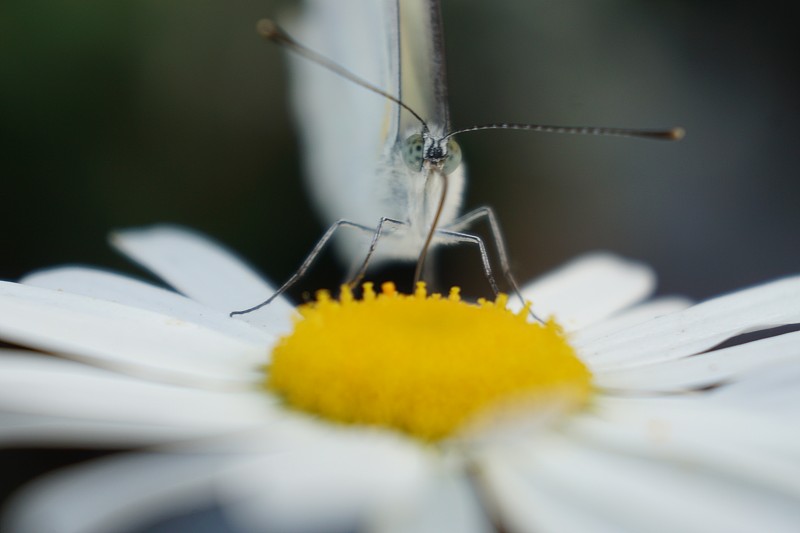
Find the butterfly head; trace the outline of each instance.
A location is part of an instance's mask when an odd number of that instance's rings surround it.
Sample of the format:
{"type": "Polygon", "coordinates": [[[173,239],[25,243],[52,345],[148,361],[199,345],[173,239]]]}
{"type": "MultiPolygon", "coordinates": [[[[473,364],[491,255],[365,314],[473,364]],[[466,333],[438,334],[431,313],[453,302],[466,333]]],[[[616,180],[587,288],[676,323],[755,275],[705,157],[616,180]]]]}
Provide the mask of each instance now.
{"type": "Polygon", "coordinates": [[[449,174],[456,170],[461,162],[461,149],[457,142],[449,136],[438,138],[432,135],[425,127],[421,133],[412,134],[403,141],[401,148],[404,162],[410,169],[419,172],[426,166],[440,170],[445,174],[449,174]]]}

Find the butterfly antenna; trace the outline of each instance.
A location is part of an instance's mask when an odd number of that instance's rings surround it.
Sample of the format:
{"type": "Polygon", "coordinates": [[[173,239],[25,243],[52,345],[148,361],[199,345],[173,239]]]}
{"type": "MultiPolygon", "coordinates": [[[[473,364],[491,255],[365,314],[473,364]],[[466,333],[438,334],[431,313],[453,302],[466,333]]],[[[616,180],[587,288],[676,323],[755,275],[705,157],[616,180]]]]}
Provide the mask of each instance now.
{"type": "Polygon", "coordinates": [[[354,74],[341,65],[299,43],[290,36],[272,20],[264,18],[258,21],[257,30],[260,36],[277,44],[291,50],[296,53],[346,79],[364,88],[380,95],[399,105],[410,113],[422,124],[424,129],[428,130],[427,124],[421,116],[398,98],[354,74]]]}
{"type": "Polygon", "coordinates": [[[539,132],[582,135],[613,136],[675,141],[682,139],[685,135],[685,129],[678,127],[665,130],[637,129],[600,127],[576,127],[510,123],[497,123],[470,127],[449,132],[444,138],[449,138],[455,135],[467,132],[494,129],[521,130],[539,132]]]}

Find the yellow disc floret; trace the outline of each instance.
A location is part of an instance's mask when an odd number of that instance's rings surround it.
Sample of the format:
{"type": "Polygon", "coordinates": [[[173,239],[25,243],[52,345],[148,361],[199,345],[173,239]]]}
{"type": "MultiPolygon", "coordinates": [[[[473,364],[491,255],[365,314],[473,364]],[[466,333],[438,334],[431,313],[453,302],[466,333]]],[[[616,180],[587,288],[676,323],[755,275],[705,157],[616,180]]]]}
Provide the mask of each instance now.
{"type": "Polygon", "coordinates": [[[494,302],[480,300],[477,305],[461,301],[458,289],[452,289],[449,296],[427,295],[423,283],[412,296],[398,293],[391,282],[383,285],[381,294],[375,293],[371,284],[364,283],[362,300],[356,299],[346,286],[337,301],[324,291],[317,293],[317,301],[298,307],[300,315],[291,334],[281,339],[273,352],[266,386],[284,398],[288,405],[335,421],[395,428],[425,440],[437,440],[452,434],[477,414],[508,400],[564,390],[585,400],[590,390],[591,374],[575,354],[556,323],[530,323],[527,308],[516,314],[506,308],[507,299],[503,294],[494,302]]]}

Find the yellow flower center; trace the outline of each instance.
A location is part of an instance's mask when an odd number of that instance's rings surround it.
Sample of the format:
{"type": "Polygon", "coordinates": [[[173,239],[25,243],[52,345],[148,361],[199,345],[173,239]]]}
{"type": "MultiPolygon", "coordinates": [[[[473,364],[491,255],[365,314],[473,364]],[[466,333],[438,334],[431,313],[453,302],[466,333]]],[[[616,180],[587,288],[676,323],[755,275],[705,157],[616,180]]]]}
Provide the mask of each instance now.
{"type": "Polygon", "coordinates": [[[566,341],[561,329],[553,320],[544,325],[529,322],[527,308],[516,314],[506,308],[507,297],[501,294],[495,302],[480,300],[477,305],[461,301],[457,287],[446,297],[427,294],[423,283],[413,295],[398,294],[391,283],[383,284],[381,294],[375,294],[371,283],[365,283],[360,301],[345,286],[338,301],[322,290],[317,295],[317,301],[300,306],[294,331],[280,340],[273,352],[266,385],[285,400],[288,405],[339,422],[392,427],[427,441],[442,439],[463,427],[465,423],[486,409],[516,400],[564,391],[585,401],[591,389],[591,374],[566,341]]]}

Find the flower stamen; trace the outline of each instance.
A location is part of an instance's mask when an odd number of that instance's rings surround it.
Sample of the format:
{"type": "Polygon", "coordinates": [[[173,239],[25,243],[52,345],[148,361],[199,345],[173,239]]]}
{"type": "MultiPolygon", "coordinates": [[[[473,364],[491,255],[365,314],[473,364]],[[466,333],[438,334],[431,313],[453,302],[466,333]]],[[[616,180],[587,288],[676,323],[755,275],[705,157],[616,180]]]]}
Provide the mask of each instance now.
{"type": "Polygon", "coordinates": [[[422,282],[411,296],[398,293],[393,283],[385,283],[378,294],[371,283],[364,283],[362,298],[356,298],[348,287],[343,286],[338,301],[326,291],[318,291],[316,301],[299,307],[300,316],[292,333],[281,339],[273,352],[266,385],[291,406],[339,422],[390,427],[430,442],[445,438],[488,409],[512,401],[565,391],[586,399],[591,389],[591,374],[567,342],[562,330],[553,320],[543,324],[528,322],[528,307],[517,313],[507,310],[507,296],[501,295],[494,301],[479,300],[477,304],[462,302],[458,288],[452,288],[447,297],[437,294],[428,295],[422,282]]]}

